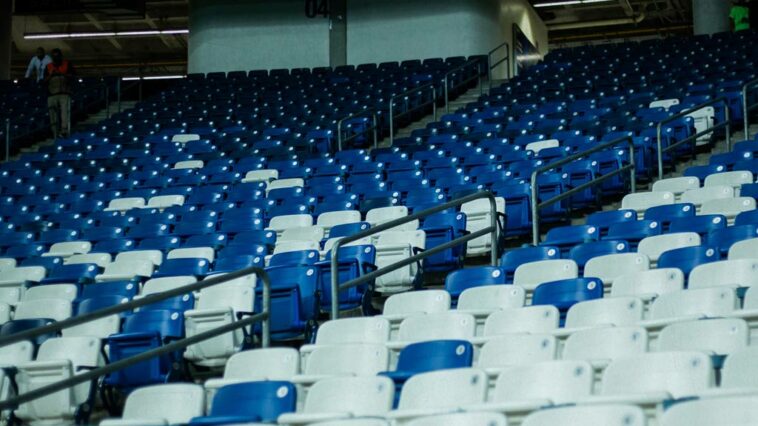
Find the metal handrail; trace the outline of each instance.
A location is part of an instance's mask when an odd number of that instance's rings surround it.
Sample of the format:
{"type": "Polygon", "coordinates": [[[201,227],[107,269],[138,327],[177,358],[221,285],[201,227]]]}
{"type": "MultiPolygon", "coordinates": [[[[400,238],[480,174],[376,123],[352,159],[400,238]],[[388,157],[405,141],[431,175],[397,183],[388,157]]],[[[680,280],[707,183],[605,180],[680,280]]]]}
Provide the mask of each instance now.
{"type": "Polygon", "coordinates": [[[0,336],[0,347],[43,335],[57,332],[61,330],[117,314],[129,311],[164,300],[194,292],[199,290],[246,276],[254,274],[261,278],[263,283],[262,302],[263,312],[259,313],[264,316],[262,330],[262,346],[267,347],[270,343],[270,280],[265,270],[257,267],[250,267],[226,274],[217,276],[201,281],[150,295],[124,303],[112,306],[82,315],[76,316],[39,327],[6,336],[0,336]]]}
{"type": "Polygon", "coordinates": [[[579,192],[603,182],[610,178],[626,171],[630,171],[631,192],[636,192],[636,169],[634,143],[632,136],[623,136],[623,137],[596,145],[586,150],[562,158],[552,163],[536,168],[531,175],[531,202],[532,218],[533,244],[538,245],[540,241],[540,219],[539,210],[547,206],[566,199],[579,192]],[[622,143],[627,143],[629,147],[630,164],[623,166],[618,169],[606,174],[602,175],[542,202],[538,202],[538,190],[537,179],[538,175],[585,157],[596,152],[613,148],[622,143]]]}
{"type": "Polygon", "coordinates": [[[453,247],[488,234],[492,234],[491,265],[497,266],[498,255],[497,251],[498,235],[498,214],[495,196],[490,191],[481,191],[474,194],[444,203],[417,213],[381,224],[353,235],[337,240],[331,250],[331,319],[339,319],[339,291],[351,288],[375,279],[380,276],[396,270],[453,247]],[[486,198],[490,201],[490,208],[491,222],[490,226],[422,252],[349,281],[340,285],[338,273],[339,263],[338,254],[341,247],[350,243],[428,216],[472,201],[486,198]]]}
{"type": "Polygon", "coordinates": [[[466,80],[456,87],[467,84],[469,82],[477,79],[480,93],[480,95],[483,94],[483,89],[481,75],[481,60],[473,59],[463,64],[448,71],[444,76],[444,93],[445,107],[446,113],[450,113],[449,100],[449,77],[453,74],[459,71],[472,65],[477,65],[477,75],[466,80]]]}
{"type": "Polygon", "coordinates": [[[371,127],[365,131],[373,130],[374,148],[378,147],[378,126],[377,113],[374,108],[369,108],[358,112],[352,113],[338,121],[337,126],[338,151],[342,151],[343,142],[349,141],[358,136],[358,134],[353,135],[343,140],[342,133],[342,124],[347,120],[369,113],[371,114],[373,123],[371,127]]]}
{"type": "Polygon", "coordinates": [[[489,90],[491,90],[493,85],[492,71],[496,68],[502,63],[507,61],[506,72],[506,79],[510,79],[511,70],[510,61],[510,47],[507,41],[502,43],[488,52],[488,80],[489,90]],[[505,57],[499,60],[494,63],[492,61],[492,57],[495,52],[499,50],[504,47],[507,47],[505,57]]]}
{"type": "Polygon", "coordinates": [[[747,101],[747,97],[748,91],[751,87],[754,88],[758,85],[758,78],[745,83],[742,88],[742,99],[744,127],[744,139],[747,140],[750,138],[749,123],[749,112],[757,107],[758,107],[758,103],[748,105],[747,101]]]}
{"type": "Polygon", "coordinates": [[[17,409],[19,405],[83,383],[89,382],[98,378],[156,357],[183,349],[189,346],[251,325],[260,321],[266,322],[269,318],[268,312],[262,312],[228,324],[198,334],[184,339],[178,340],[148,351],[106,365],[71,377],[67,379],[39,388],[6,400],[0,401],[0,411],[17,409]]]}
{"type": "Polygon", "coordinates": [[[401,116],[425,107],[431,103],[433,107],[433,118],[435,122],[437,119],[437,91],[436,86],[432,83],[428,83],[416,87],[396,95],[391,96],[388,103],[389,119],[389,130],[390,146],[394,145],[395,132],[394,125],[394,118],[401,116]],[[394,105],[397,98],[405,98],[407,104],[407,96],[413,94],[420,94],[428,88],[431,88],[432,96],[431,102],[427,102],[412,109],[407,109],[403,112],[397,115],[394,114],[394,105]]]}
{"type": "Polygon", "coordinates": [[[670,151],[683,144],[691,142],[695,143],[699,137],[703,136],[725,127],[726,129],[726,139],[727,151],[731,151],[731,121],[727,97],[720,97],[697,105],[665,119],[659,122],[656,127],[657,145],[658,179],[663,179],[664,174],[663,161],[663,154],[670,151]],[[723,103],[725,112],[725,121],[668,146],[664,149],[662,146],[662,129],[663,125],[689,115],[703,108],[716,104],[723,103]]]}

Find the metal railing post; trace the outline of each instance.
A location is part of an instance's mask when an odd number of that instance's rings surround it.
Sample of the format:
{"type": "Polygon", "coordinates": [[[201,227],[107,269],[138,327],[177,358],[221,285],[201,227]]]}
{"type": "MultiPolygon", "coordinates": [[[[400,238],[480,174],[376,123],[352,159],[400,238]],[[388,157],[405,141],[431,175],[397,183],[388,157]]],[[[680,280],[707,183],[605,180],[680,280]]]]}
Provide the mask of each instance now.
{"type": "Polygon", "coordinates": [[[504,42],[499,45],[488,52],[487,58],[488,64],[488,80],[489,90],[491,91],[493,84],[493,75],[492,71],[504,62],[507,62],[506,67],[506,79],[510,79],[510,45],[506,42],[504,42]],[[503,47],[507,47],[505,57],[497,61],[493,62],[492,58],[495,53],[503,47]]]}
{"type": "MultiPolygon", "coordinates": [[[[474,59],[452,69],[447,72],[444,77],[445,101],[445,109],[446,113],[450,113],[449,96],[449,76],[472,65],[477,65],[477,74],[475,78],[477,78],[479,82],[480,93],[483,93],[483,86],[482,88],[480,61],[476,59],[474,59]]],[[[467,84],[469,82],[473,80],[473,78],[469,78],[462,82],[461,85],[467,84]]]]}
{"type": "Polygon", "coordinates": [[[744,140],[750,140],[749,119],[749,111],[757,105],[748,105],[748,90],[752,87],[758,85],[758,79],[754,79],[744,84],[741,91],[742,93],[743,120],[744,130],[744,140]]]}
{"type": "Polygon", "coordinates": [[[656,128],[656,137],[658,173],[658,179],[663,179],[664,173],[663,154],[670,151],[683,144],[691,142],[695,145],[699,137],[715,132],[721,128],[725,128],[727,148],[731,151],[731,121],[727,97],[720,97],[700,104],[680,112],[657,123],[656,128]],[[662,137],[662,130],[664,125],[680,118],[685,117],[706,107],[718,104],[723,102],[725,113],[725,118],[724,122],[720,123],[688,137],[663,148],[662,137]]]}
{"type": "Polygon", "coordinates": [[[330,315],[331,319],[339,319],[339,292],[372,280],[380,276],[416,262],[433,255],[458,245],[489,234],[492,238],[491,245],[491,262],[493,266],[497,266],[498,254],[498,229],[499,231],[497,204],[494,194],[488,191],[481,191],[474,194],[444,203],[420,212],[384,223],[353,235],[337,240],[331,249],[330,254],[331,278],[330,282],[331,294],[331,310],[330,315]],[[491,225],[480,230],[424,251],[400,261],[339,285],[339,249],[347,244],[419,219],[469,202],[487,197],[490,203],[491,225]]]}
{"type": "Polygon", "coordinates": [[[568,198],[579,192],[599,184],[612,177],[630,170],[630,188],[632,193],[636,192],[636,167],[634,141],[632,136],[625,136],[617,139],[596,145],[589,149],[562,158],[552,163],[541,166],[532,171],[530,182],[531,186],[531,197],[530,201],[532,221],[532,242],[535,246],[540,243],[540,209],[568,198]],[[597,152],[609,149],[613,149],[621,143],[627,143],[629,151],[629,164],[604,175],[598,176],[591,180],[561,193],[547,200],[540,202],[538,198],[538,186],[537,179],[540,174],[557,168],[597,152]]]}
{"type": "Polygon", "coordinates": [[[109,104],[110,96],[110,89],[108,85],[106,83],[105,90],[105,105],[106,117],[110,119],[110,102],[109,104]]]}
{"type": "Polygon", "coordinates": [[[432,92],[433,100],[432,104],[433,108],[433,120],[436,121],[438,120],[437,105],[437,91],[436,86],[432,85],[432,92]]]}
{"type": "Polygon", "coordinates": [[[374,141],[374,147],[376,148],[378,145],[378,120],[376,111],[373,109],[367,109],[357,113],[350,113],[348,116],[344,117],[337,122],[337,133],[338,151],[342,151],[342,146],[344,141],[348,140],[357,136],[357,134],[350,137],[346,139],[343,138],[342,131],[342,124],[347,120],[353,118],[358,117],[366,113],[370,113],[372,117],[372,126],[374,141]]]}
{"type": "Polygon", "coordinates": [[[426,107],[429,104],[427,103],[410,110],[410,105],[407,96],[414,94],[421,94],[424,90],[431,89],[432,95],[432,103],[434,119],[436,122],[437,118],[436,95],[436,88],[433,83],[428,83],[395,95],[390,96],[388,107],[389,114],[390,146],[394,146],[395,132],[394,123],[396,116],[401,116],[417,109],[426,107]],[[396,99],[400,98],[405,96],[406,107],[406,111],[395,116],[394,109],[396,99]]]}
{"type": "MultiPolygon", "coordinates": [[[[208,287],[220,284],[250,275],[255,275],[263,281],[263,287],[262,297],[270,299],[270,280],[265,270],[255,267],[250,267],[226,274],[216,276],[194,283],[150,295],[81,315],[75,316],[40,327],[5,336],[0,336],[0,347],[46,334],[56,333],[61,330],[113,315],[118,314],[174,297],[196,292],[208,287]]],[[[270,342],[270,336],[266,335],[270,332],[270,326],[264,323],[262,327],[262,342],[270,342]]],[[[262,300],[263,314],[267,314],[266,306],[270,306],[270,301],[262,300]]],[[[265,322],[271,321],[267,316],[265,322]]]]}
{"type": "Polygon", "coordinates": [[[117,82],[116,90],[117,92],[117,113],[121,113],[121,85],[122,79],[118,77],[117,82]]]}
{"type": "Polygon", "coordinates": [[[10,132],[11,126],[10,122],[10,118],[6,118],[5,123],[5,161],[8,162],[9,160],[10,145],[11,139],[10,132]]]}

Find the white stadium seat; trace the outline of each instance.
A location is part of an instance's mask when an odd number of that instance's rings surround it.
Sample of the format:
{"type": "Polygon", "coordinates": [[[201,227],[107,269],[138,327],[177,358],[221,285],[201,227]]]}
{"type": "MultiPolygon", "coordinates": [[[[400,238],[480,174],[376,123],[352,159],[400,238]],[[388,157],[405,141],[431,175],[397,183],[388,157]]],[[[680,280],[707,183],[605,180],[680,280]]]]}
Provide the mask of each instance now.
{"type": "Polygon", "coordinates": [[[163,210],[173,206],[181,206],[185,203],[185,199],[183,195],[163,195],[159,196],[151,197],[146,204],[145,208],[153,208],[163,210]]]}
{"type": "Polygon", "coordinates": [[[692,289],[709,287],[726,286],[737,288],[744,287],[751,287],[758,284],[758,258],[756,259],[740,259],[720,261],[698,265],[691,271],[688,280],[688,288],[692,289]]]}
{"type": "Polygon", "coordinates": [[[621,209],[628,209],[635,210],[640,220],[644,219],[644,213],[648,208],[665,205],[670,205],[676,203],[676,198],[674,192],[664,191],[662,192],[641,192],[629,194],[623,197],[621,205],[621,209]]]}
{"type": "MultiPolygon", "coordinates": [[[[377,234],[374,243],[376,250],[376,267],[382,268],[406,259],[425,249],[426,245],[426,234],[423,230],[388,231],[377,234]]],[[[410,290],[420,277],[421,270],[416,262],[381,276],[377,277],[375,285],[378,293],[395,293],[410,290]]]]}
{"type": "Polygon", "coordinates": [[[606,293],[612,291],[613,284],[618,277],[628,274],[649,270],[650,266],[650,260],[645,254],[637,253],[619,253],[593,257],[585,264],[583,276],[588,277],[593,277],[601,279],[605,285],[606,293]]]}
{"type": "MultiPolygon", "coordinates": [[[[473,233],[491,226],[492,222],[490,201],[486,199],[480,199],[465,203],[461,206],[460,211],[466,214],[466,231],[473,233]]],[[[498,243],[492,241],[491,235],[485,235],[467,242],[467,256],[478,256],[490,252],[492,245],[498,243]]],[[[505,214],[505,199],[501,197],[496,197],[496,208],[498,214],[505,214]]],[[[500,220],[498,217],[494,219],[500,220]]]]}
{"type": "Polygon", "coordinates": [[[680,199],[682,194],[688,190],[700,188],[700,180],[696,177],[683,177],[668,178],[659,180],[653,183],[652,191],[657,192],[670,192],[674,194],[677,199],[680,199]]]}
{"type": "Polygon", "coordinates": [[[539,411],[527,416],[521,426],[583,426],[592,425],[615,426],[647,426],[645,413],[642,409],[633,405],[613,404],[598,405],[563,407],[539,411]]]}
{"type": "Polygon", "coordinates": [[[674,323],[663,328],[658,336],[656,344],[656,351],[700,351],[715,355],[726,355],[747,348],[750,335],[748,325],[744,320],[735,318],[720,318],[714,319],[689,321],[674,323]]]}
{"type": "Polygon", "coordinates": [[[638,247],[638,252],[647,255],[652,265],[656,265],[659,258],[662,253],[667,251],[686,247],[697,246],[701,244],[701,238],[699,234],[692,232],[683,232],[679,233],[672,233],[648,237],[641,240],[638,247]]]}
{"type": "Polygon", "coordinates": [[[758,259],[758,238],[753,238],[751,239],[745,240],[734,243],[729,249],[728,256],[728,260],[743,259],[758,259]]]}
{"type": "Polygon", "coordinates": [[[138,197],[133,197],[129,198],[118,198],[111,200],[105,210],[106,211],[115,211],[124,212],[133,209],[141,209],[145,207],[145,199],[138,197]]]}
{"type": "Polygon", "coordinates": [[[739,396],[724,398],[703,399],[688,401],[673,405],[664,412],[660,422],[660,426],[701,426],[722,425],[745,426],[758,424],[758,396],[739,396]]]}
{"type": "Polygon", "coordinates": [[[524,288],[527,292],[531,292],[540,284],[553,281],[576,278],[578,277],[578,266],[575,261],[567,259],[555,259],[553,260],[547,260],[531,262],[523,264],[516,268],[514,275],[513,284],[524,288]]]}
{"type": "Polygon", "coordinates": [[[720,214],[726,216],[729,226],[733,225],[736,217],[739,214],[746,211],[751,211],[756,209],[756,200],[752,197],[736,197],[732,198],[707,201],[700,208],[699,213],[704,215],[709,214],[720,214]]]}
{"type": "Polygon", "coordinates": [[[301,425],[312,424],[317,421],[321,421],[333,419],[344,419],[354,417],[381,417],[391,410],[394,396],[394,383],[387,377],[376,376],[372,377],[352,377],[334,378],[321,380],[314,384],[309,390],[302,410],[295,413],[281,415],[278,419],[278,424],[289,425],[301,425]]]}
{"type": "MultiPolygon", "coordinates": [[[[391,206],[372,209],[366,213],[366,221],[373,227],[401,218],[408,216],[409,212],[407,206],[391,206]]],[[[391,229],[391,231],[408,231],[417,230],[419,225],[418,219],[398,226],[391,229]]]]}
{"type": "Polygon", "coordinates": [[[142,387],[129,394],[126,400],[121,419],[107,419],[101,422],[100,426],[130,426],[138,424],[144,426],[160,426],[172,424],[186,424],[194,417],[203,416],[205,407],[204,400],[204,392],[202,386],[194,384],[162,384],[152,386],[142,387]]]}
{"type": "Polygon", "coordinates": [[[660,268],[626,274],[616,278],[611,289],[611,297],[618,297],[630,296],[642,298],[647,301],[651,300],[662,294],[678,291],[684,289],[684,275],[680,269],[676,268],[660,268]]]}
{"type": "Polygon", "coordinates": [[[754,181],[752,172],[741,170],[743,171],[736,170],[738,171],[732,171],[712,174],[707,176],[704,182],[704,187],[719,186],[727,186],[732,187],[735,196],[739,196],[741,187],[744,184],[750,184],[754,181]]]}

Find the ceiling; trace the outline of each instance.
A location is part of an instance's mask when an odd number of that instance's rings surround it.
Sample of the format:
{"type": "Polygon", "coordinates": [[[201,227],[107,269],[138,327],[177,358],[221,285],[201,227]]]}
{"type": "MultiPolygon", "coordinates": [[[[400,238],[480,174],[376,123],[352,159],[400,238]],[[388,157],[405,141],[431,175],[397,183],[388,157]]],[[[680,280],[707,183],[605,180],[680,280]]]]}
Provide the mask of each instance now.
{"type": "Polygon", "coordinates": [[[156,29],[188,29],[188,0],[152,0],[133,2],[139,4],[139,8],[124,8],[120,1],[88,0],[78,2],[83,6],[74,11],[23,15],[16,13],[13,18],[13,70],[15,75],[23,74],[29,59],[40,46],[48,50],[57,47],[61,48],[67,58],[71,60],[82,75],[158,75],[186,73],[187,51],[187,34],[169,35],[50,40],[24,40],[25,33],[40,33],[143,30],[156,29]]]}
{"type": "MultiPolygon", "coordinates": [[[[16,0],[25,4],[20,9],[28,8],[27,3],[40,2],[40,10],[16,13],[13,18],[13,69],[15,75],[22,75],[29,59],[40,45],[47,50],[60,46],[66,56],[73,61],[83,75],[122,75],[126,76],[180,74],[186,73],[187,53],[187,34],[138,37],[122,37],[52,40],[24,40],[24,33],[111,31],[188,28],[189,0],[55,0],[55,5],[70,2],[79,6],[68,12],[52,12],[41,7],[50,0],[16,0]]],[[[592,3],[534,8],[548,26],[550,45],[557,46],[616,39],[674,34],[691,34],[692,17],[691,0],[609,0],[592,3]]],[[[530,0],[533,5],[557,0],[530,0]]]]}
{"type": "MultiPolygon", "coordinates": [[[[535,9],[548,26],[550,43],[555,46],[580,42],[599,41],[612,39],[677,34],[691,34],[692,20],[691,0],[610,0],[583,4],[543,7],[536,7],[535,9]]],[[[532,5],[552,2],[556,0],[531,0],[532,5]]]]}

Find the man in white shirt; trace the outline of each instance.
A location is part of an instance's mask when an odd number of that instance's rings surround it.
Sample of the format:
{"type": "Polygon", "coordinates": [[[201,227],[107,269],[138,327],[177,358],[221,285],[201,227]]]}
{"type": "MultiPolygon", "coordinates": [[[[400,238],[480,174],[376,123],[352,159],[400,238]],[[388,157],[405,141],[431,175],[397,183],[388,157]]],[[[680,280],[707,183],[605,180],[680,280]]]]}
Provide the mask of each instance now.
{"type": "Polygon", "coordinates": [[[45,54],[45,50],[40,46],[36,51],[36,55],[32,57],[30,61],[26,71],[25,78],[34,78],[34,80],[38,82],[44,79],[45,71],[46,67],[51,61],[51,57],[45,54]]]}

